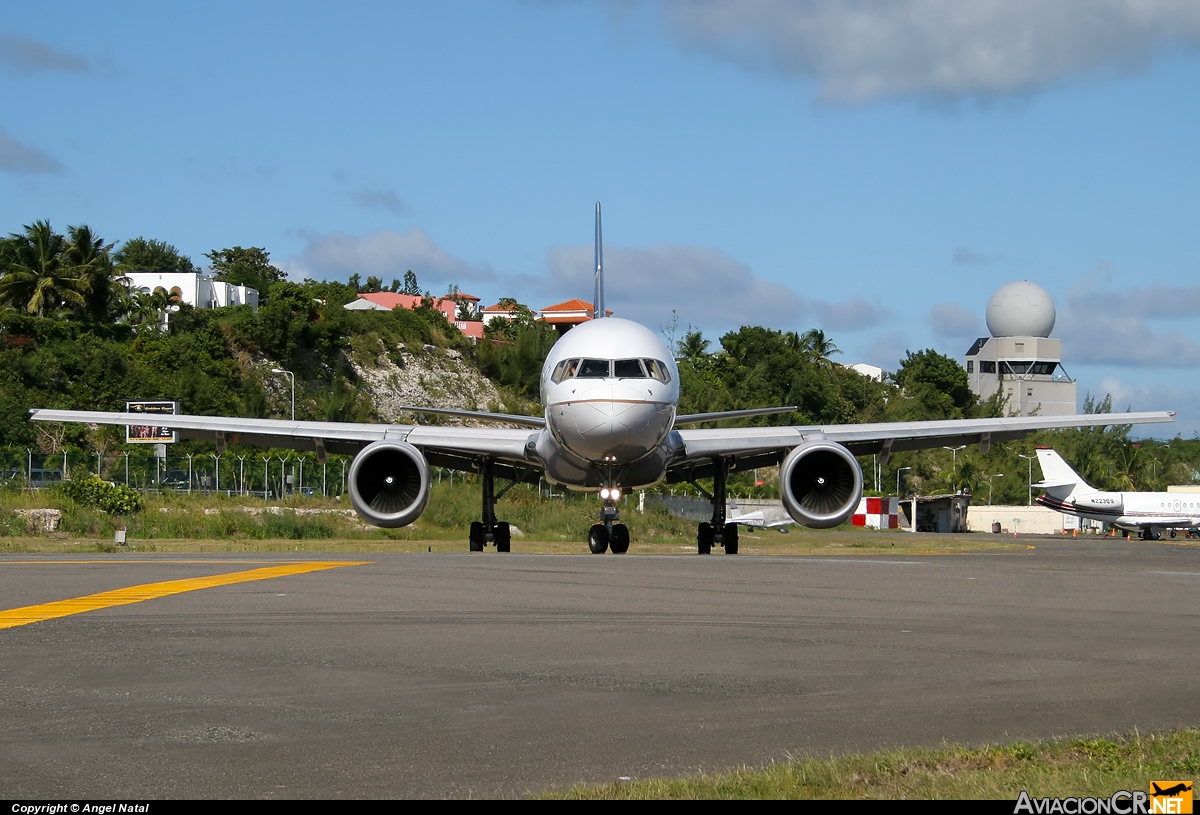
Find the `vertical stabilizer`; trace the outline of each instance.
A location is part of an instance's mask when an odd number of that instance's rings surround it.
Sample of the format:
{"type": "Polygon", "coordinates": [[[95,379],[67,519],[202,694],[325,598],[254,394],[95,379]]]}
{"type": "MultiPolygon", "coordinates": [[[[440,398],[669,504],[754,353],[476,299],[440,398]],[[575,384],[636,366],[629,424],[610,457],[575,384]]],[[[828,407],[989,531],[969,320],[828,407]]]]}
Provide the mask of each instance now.
{"type": "Polygon", "coordinates": [[[1086,492],[1096,492],[1093,488],[1085,482],[1054,449],[1043,447],[1039,447],[1036,452],[1043,475],[1043,481],[1033,485],[1037,488],[1042,488],[1053,494],[1062,496],[1069,495],[1077,491],[1086,492]]]}
{"type": "Polygon", "coordinates": [[[597,319],[605,317],[606,313],[604,301],[603,260],[601,217],[601,205],[597,201],[596,206],[595,244],[595,264],[593,317],[597,319]]]}

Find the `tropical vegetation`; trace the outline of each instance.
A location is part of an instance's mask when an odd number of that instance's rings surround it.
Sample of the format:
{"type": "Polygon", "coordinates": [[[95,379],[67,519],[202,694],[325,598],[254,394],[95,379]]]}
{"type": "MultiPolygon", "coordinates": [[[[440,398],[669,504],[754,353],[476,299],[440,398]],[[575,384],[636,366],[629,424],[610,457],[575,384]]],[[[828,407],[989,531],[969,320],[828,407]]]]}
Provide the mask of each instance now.
{"type": "MultiPolygon", "coordinates": [[[[352,275],[348,281],[289,281],[262,247],[227,247],[204,253],[216,277],[260,289],[260,308],[195,309],[173,301],[167,292],[134,290],[125,275],[138,270],[195,271],[197,266],[167,241],[140,236],[118,244],[104,239],[84,224],[59,233],[46,221],[36,221],[0,240],[0,449],[48,452],[125,449],[116,429],[69,426],[52,432],[27,420],[29,407],[121,409],[126,399],[170,398],[189,413],[256,416],[283,415],[285,394],[267,371],[277,366],[296,372],[297,418],[367,421],[378,417],[357,386],[354,360],[370,363],[382,349],[399,362],[404,349],[422,354],[427,347],[456,351],[500,386],[507,408],[537,410],[539,374],[557,333],[511,300],[514,318],[489,322],[484,342],[475,347],[431,305],[388,312],[344,310],[360,292],[383,290],[382,279],[352,275]]],[[[776,405],[795,405],[791,413],[745,420],[743,424],[821,424],[1002,416],[1004,404],[977,401],[958,362],[932,349],[909,351],[893,373],[880,382],[834,362],[841,350],[821,329],[795,331],[745,325],[712,341],[691,327],[674,343],[681,376],[681,413],[695,413],[776,405]]],[[[867,456],[862,459],[868,489],[886,494],[966,490],[998,502],[1022,503],[1030,498],[1029,482],[1040,477],[1031,461],[1035,443],[1052,443],[1095,487],[1117,489],[1153,489],[1200,480],[1200,439],[1134,442],[1127,428],[1054,432],[1014,443],[995,444],[985,456],[977,448],[898,453],[884,466],[867,456]]],[[[771,491],[770,479],[739,473],[734,488],[771,491]]],[[[417,275],[410,270],[389,289],[421,294],[417,275]]],[[[1109,411],[1112,400],[1088,398],[1087,410],[1109,411]]],[[[181,442],[176,453],[207,451],[201,442],[181,442]]]]}

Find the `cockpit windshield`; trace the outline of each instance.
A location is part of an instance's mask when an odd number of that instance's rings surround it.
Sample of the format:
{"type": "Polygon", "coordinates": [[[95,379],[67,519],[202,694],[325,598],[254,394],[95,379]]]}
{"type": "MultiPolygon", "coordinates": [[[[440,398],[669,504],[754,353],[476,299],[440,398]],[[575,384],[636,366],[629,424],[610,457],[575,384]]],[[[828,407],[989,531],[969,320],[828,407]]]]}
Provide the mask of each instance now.
{"type": "Polygon", "coordinates": [[[616,360],[582,359],[570,359],[559,361],[552,373],[551,380],[556,384],[572,378],[636,378],[640,379],[651,378],[667,384],[670,380],[670,375],[666,364],[658,360],[633,358],[616,360]]]}
{"type": "Polygon", "coordinates": [[[611,376],[609,360],[582,359],[578,372],[574,375],[578,378],[607,378],[611,376]]]}
{"type": "Polygon", "coordinates": [[[613,375],[617,378],[645,378],[648,376],[642,366],[641,360],[637,359],[623,359],[613,361],[613,375]]]}

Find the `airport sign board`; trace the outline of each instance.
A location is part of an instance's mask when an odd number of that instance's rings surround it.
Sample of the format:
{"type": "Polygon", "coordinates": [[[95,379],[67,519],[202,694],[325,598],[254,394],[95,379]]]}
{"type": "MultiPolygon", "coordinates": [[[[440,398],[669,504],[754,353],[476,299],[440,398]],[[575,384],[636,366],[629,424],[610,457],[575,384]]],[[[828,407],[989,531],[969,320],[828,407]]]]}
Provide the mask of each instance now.
{"type": "MultiPolygon", "coordinates": [[[[141,443],[148,444],[156,444],[173,443],[177,441],[177,433],[169,427],[155,424],[145,425],[127,425],[126,443],[135,444],[141,443]]],[[[177,403],[173,401],[153,400],[126,402],[126,413],[146,414],[150,418],[156,420],[161,416],[167,416],[177,414],[177,403]]]]}

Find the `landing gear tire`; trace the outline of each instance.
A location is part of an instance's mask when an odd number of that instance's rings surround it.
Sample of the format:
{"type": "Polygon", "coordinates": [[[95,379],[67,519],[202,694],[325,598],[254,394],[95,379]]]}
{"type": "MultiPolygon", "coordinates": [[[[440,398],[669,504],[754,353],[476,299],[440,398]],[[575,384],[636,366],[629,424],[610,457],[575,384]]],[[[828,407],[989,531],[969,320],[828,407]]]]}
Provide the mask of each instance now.
{"type": "Polygon", "coordinates": [[[589,550],[594,554],[602,554],[606,552],[609,546],[609,536],[607,528],[602,524],[596,524],[591,527],[588,537],[588,542],[589,550]]]}
{"type": "Polygon", "coordinates": [[[1177,530],[1173,529],[1170,532],[1170,538],[1175,539],[1177,535],[1177,530]]]}
{"type": "Polygon", "coordinates": [[[483,552],[485,541],[484,530],[482,521],[471,522],[469,536],[470,552],[483,552]]]}
{"type": "Polygon", "coordinates": [[[623,554],[627,553],[630,543],[630,535],[627,526],[623,524],[614,524],[609,542],[610,551],[614,554],[623,554]]]}
{"type": "Polygon", "coordinates": [[[725,525],[724,538],[723,537],[725,553],[730,555],[738,553],[739,542],[738,539],[738,528],[736,523],[730,523],[725,525]]]}
{"type": "Polygon", "coordinates": [[[497,522],[494,532],[494,540],[497,552],[502,553],[510,553],[511,541],[510,523],[506,522],[497,522]]]}
{"type": "Polygon", "coordinates": [[[711,553],[711,549],[714,541],[714,536],[711,524],[707,522],[701,522],[698,527],[698,554],[707,555],[711,553]]]}

